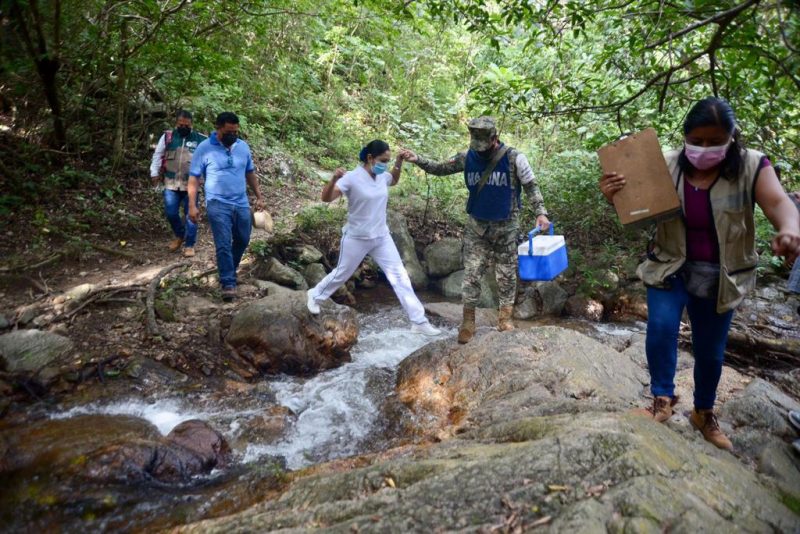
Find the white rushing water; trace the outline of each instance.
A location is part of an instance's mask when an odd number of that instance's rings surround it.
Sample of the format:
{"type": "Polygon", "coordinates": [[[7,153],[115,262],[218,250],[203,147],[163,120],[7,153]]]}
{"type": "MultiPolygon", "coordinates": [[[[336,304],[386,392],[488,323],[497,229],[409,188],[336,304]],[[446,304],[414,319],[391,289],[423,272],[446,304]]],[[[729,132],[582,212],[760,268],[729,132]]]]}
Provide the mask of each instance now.
{"type": "MultiPolygon", "coordinates": [[[[431,341],[454,334],[452,330],[444,330],[440,336],[433,338],[411,332],[407,318],[400,307],[386,305],[376,312],[360,316],[360,331],[358,343],[352,350],[352,361],[335,369],[323,372],[311,378],[283,377],[268,382],[279,404],[290,408],[297,418],[281,441],[268,445],[248,444],[243,453],[243,462],[253,462],[265,455],[285,457],[289,469],[296,469],[315,463],[358,453],[365,438],[377,427],[380,407],[376,400],[389,393],[394,385],[379,380],[373,381],[386,387],[373,386],[373,390],[367,391],[371,376],[393,371],[404,358],[431,341]]],[[[62,419],[89,414],[122,415],[139,417],[152,423],[164,436],[182,422],[192,419],[206,420],[230,439],[237,436],[242,421],[263,411],[263,405],[255,398],[244,408],[239,404],[237,408],[227,407],[224,401],[205,399],[160,398],[150,402],[140,399],[130,399],[107,404],[94,403],[51,414],[52,418],[62,419]]]]}
{"type": "Polygon", "coordinates": [[[375,394],[384,395],[390,391],[368,393],[367,387],[371,374],[380,369],[394,369],[405,357],[433,340],[450,335],[452,331],[444,330],[438,338],[432,338],[411,332],[405,314],[396,306],[362,318],[358,343],[352,352],[352,361],[336,369],[322,373],[310,379],[287,378],[272,384],[279,403],[291,409],[297,416],[296,424],[281,442],[269,445],[249,445],[245,454],[245,461],[252,461],[265,454],[285,456],[288,468],[295,469],[325,460],[355,454],[362,441],[376,425],[380,407],[374,402],[375,394]]]}

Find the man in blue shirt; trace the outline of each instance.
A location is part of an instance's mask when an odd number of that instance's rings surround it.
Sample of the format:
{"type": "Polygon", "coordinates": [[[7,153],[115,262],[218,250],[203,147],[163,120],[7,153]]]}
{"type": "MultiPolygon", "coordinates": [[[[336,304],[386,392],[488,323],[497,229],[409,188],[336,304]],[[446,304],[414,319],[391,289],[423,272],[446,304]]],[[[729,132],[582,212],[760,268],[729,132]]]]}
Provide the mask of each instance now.
{"type": "Polygon", "coordinates": [[[206,208],[215,244],[217,264],[223,299],[228,302],[235,300],[237,281],[236,271],[249,242],[251,227],[250,209],[246,189],[248,184],[256,196],[256,210],[262,210],[264,205],[249,146],[238,138],[239,120],[233,112],[222,112],[216,119],[214,132],[197,147],[192,158],[189,174],[188,190],[189,198],[189,218],[196,223],[200,215],[196,203],[199,182],[204,175],[206,208]]]}

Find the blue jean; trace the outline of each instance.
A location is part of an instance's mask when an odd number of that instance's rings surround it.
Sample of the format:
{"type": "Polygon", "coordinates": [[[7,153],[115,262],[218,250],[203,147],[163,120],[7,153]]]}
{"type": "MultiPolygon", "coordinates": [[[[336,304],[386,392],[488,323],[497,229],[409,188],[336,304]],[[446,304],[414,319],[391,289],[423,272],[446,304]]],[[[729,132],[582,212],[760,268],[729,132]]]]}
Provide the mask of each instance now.
{"type": "Polygon", "coordinates": [[[669,279],[671,287],[667,289],[647,287],[648,319],[646,342],[646,352],[651,381],[651,393],[655,396],[674,396],[674,379],[676,371],[679,328],[683,309],[687,309],[692,332],[692,349],[695,360],[694,369],[694,405],[696,409],[713,409],[721,373],[729,328],[733,317],[733,310],[720,314],[716,312],[716,300],[698,298],[687,293],[683,281],[679,275],[669,279]]]}
{"type": "Polygon", "coordinates": [[[164,209],[165,215],[176,237],[184,240],[184,247],[194,247],[196,242],[197,232],[197,225],[188,219],[188,192],[175,190],[166,189],[163,191],[164,201],[164,209]],[[183,207],[184,217],[186,224],[184,228],[184,222],[180,214],[181,205],[183,207]]]}
{"type": "Polygon", "coordinates": [[[249,242],[251,229],[250,207],[237,206],[210,199],[207,203],[207,214],[215,244],[217,265],[219,274],[220,283],[223,288],[236,287],[237,283],[236,271],[249,242]]]}

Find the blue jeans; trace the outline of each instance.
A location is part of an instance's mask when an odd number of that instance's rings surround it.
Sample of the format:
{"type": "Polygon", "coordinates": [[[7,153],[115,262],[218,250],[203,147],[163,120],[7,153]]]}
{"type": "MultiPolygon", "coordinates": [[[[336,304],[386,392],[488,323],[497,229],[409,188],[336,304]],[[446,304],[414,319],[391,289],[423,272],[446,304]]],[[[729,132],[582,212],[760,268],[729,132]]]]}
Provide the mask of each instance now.
{"type": "Polygon", "coordinates": [[[163,191],[164,201],[164,211],[167,219],[171,226],[176,237],[184,240],[184,247],[194,247],[196,242],[197,232],[197,225],[188,219],[188,192],[175,190],[166,189],[163,191]],[[184,229],[184,223],[179,212],[182,205],[186,224],[184,229]]]}
{"type": "Polygon", "coordinates": [[[671,289],[647,288],[648,318],[646,341],[646,352],[651,381],[651,393],[655,396],[674,396],[674,379],[676,371],[679,328],[683,309],[687,309],[692,332],[692,347],[695,360],[694,369],[694,405],[696,409],[711,409],[714,405],[717,387],[720,379],[728,333],[733,315],[733,310],[720,314],[716,313],[716,300],[698,298],[688,294],[680,275],[670,278],[671,289]]]}
{"type": "Polygon", "coordinates": [[[238,206],[210,199],[207,203],[207,214],[215,244],[217,265],[219,274],[220,283],[223,288],[236,287],[237,283],[236,271],[249,242],[251,230],[250,208],[238,206]]]}

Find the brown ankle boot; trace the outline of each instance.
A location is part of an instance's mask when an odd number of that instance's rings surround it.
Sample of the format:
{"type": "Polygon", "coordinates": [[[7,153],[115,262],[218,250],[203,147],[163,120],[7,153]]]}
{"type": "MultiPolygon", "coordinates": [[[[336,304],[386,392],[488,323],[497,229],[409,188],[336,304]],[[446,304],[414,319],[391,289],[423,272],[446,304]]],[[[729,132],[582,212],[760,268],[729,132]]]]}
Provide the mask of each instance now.
{"type": "Polygon", "coordinates": [[[475,332],[475,308],[473,307],[463,306],[463,318],[462,323],[459,329],[458,338],[458,344],[466,344],[471,340],[475,332]]]}
{"type": "Polygon", "coordinates": [[[678,396],[671,397],[665,396],[656,396],[653,400],[652,406],[633,410],[633,413],[649,417],[660,423],[666,422],[673,414],[673,407],[678,403],[678,396]]]}
{"type": "Polygon", "coordinates": [[[713,410],[701,410],[693,409],[689,419],[692,426],[703,434],[704,439],[721,449],[732,450],[733,446],[731,442],[720,429],[719,424],[713,410]]]}
{"type": "Polygon", "coordinates": [[[513,306],[505,306],[499,308],[498,321],[498,331],[502,332],[507,331],[513,330],[515,327],[512,320],[513,306]]]}

